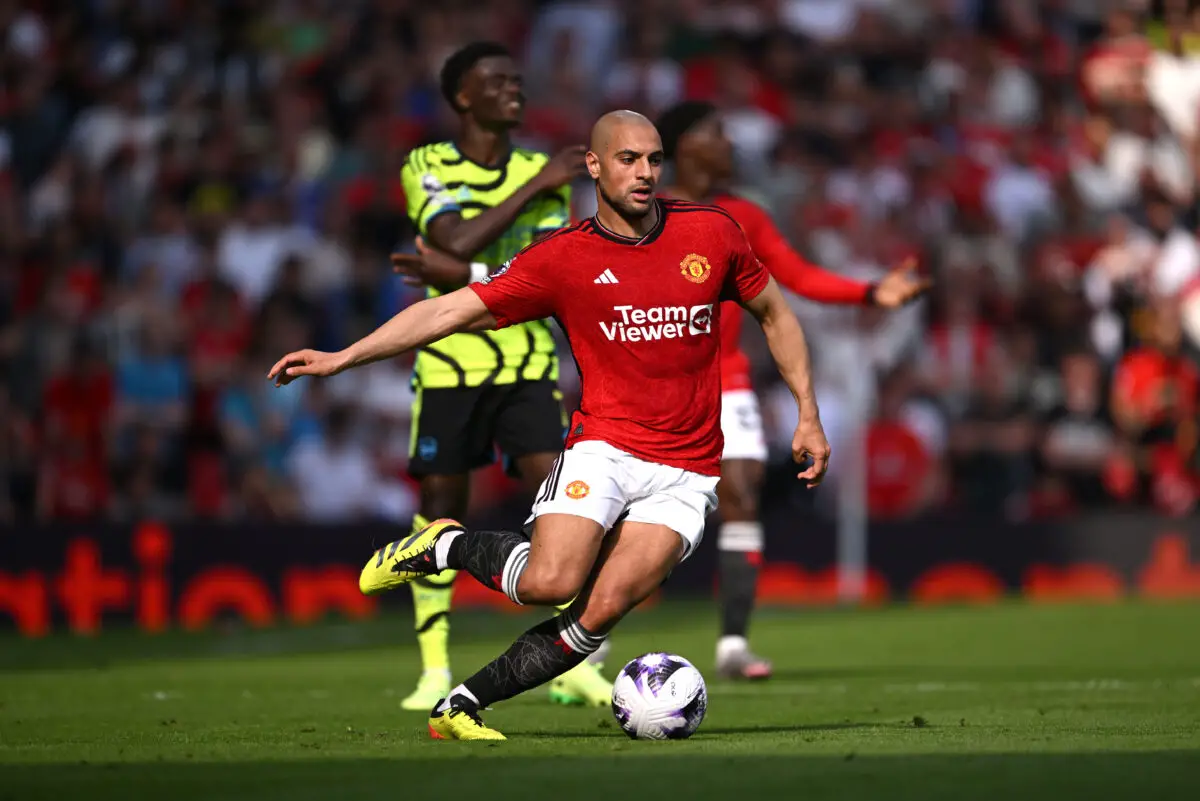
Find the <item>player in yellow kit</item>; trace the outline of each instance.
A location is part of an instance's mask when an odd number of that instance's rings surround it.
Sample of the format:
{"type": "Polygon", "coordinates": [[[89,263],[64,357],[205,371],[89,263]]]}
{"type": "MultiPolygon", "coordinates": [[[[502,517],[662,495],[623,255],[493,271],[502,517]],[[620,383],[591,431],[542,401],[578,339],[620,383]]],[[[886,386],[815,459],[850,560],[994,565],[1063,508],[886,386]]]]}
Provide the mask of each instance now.
{"type": "MultiPolygon", "coordinates": [[[[433,248],[456,257],[470,267],[448,259],[425,261],[397,254],[392,260],[429,288],[430,296],[482,280],[534,240],[570,223],[570,180],[584,173],[583,147],[567,149],[554,157],[513,146],[508,133],[521,122],[524,106],[521,76],[508,52],[499,44],[480,42],[466,46],[448,59],[441,73],[441,92],[461,118],[458,138],[417,148],[409,154],[401,173],[410,216],[422,240],[420,248],[433,248]]],[[[500,331],[457,334],[419,350],[414,369],[415,400],[410,448],[410,472],[421,481],[420,513],[413,521],[414,533],[436,518],[461,518],[466,515],[470,470],[493,463],[497,446],[531,493],[536,492],[562,448],[566,419],[557,385],[559,365],[549,323],[540,320],[500,331]]],[[[454,570],[413,582],[415,621],[423,668],[416,690],[401,702],[403,708],[426,712],[452,688],[447,643],[454,570]]],[[[569,703],[607,703],[610,685],[587,663],[551,688],[557,700],[569,703]]]]}

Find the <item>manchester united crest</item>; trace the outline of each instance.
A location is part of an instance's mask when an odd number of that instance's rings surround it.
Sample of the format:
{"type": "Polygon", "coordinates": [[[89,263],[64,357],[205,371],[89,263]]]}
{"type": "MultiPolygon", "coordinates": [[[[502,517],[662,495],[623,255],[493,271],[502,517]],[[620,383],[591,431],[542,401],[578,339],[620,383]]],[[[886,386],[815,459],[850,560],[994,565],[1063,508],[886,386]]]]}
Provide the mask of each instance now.
{"type": "Polygon", "coordinates": [[[565,493],[570,499],[577,500],[584,498],[589,494],[590,488],[587,483],[577,480],[569,483],[565,489],[565,493]]]}
{"type": "Polygon", "coordinates": [[[711,269],[710,265],[706,257],[692,253],[687,255],[681,262],[681,273],[688,280],[697,284],[702,283],[708,279],[711,269]]]}

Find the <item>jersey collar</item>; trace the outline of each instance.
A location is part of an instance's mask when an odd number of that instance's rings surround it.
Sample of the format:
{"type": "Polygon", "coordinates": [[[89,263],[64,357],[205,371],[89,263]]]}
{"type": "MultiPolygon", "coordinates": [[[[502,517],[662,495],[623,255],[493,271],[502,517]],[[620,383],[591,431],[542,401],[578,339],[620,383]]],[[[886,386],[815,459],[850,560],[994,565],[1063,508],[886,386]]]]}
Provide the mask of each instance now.
{"type": "Polygon", "coordinates": [[[651,244],[660,236],[665,225],[665,221],[668,214],[666,204],[656,197],[655,202],[658,212],[658,218],[653,228],[640,238],[627,237],[614,232],[607,228],[599,221],[598,216],[593,216],[590,220],[591,224],[590,231],[595,234],[618,244],[634,246],[639,246],[651,244]]]}
{"type": "Polygon", "coordinates": [[[478,167],[483,170],[494,171],[502,170],[512,158],[513,149],[510,143],[495,165],[484,164],[474,160],[467,156],[460,150],[456,141],[451,140],[451,144],[458,156],[458,161],[443,161],[443,165],[451,166],[457,163],[469,163],[478,167]]]}

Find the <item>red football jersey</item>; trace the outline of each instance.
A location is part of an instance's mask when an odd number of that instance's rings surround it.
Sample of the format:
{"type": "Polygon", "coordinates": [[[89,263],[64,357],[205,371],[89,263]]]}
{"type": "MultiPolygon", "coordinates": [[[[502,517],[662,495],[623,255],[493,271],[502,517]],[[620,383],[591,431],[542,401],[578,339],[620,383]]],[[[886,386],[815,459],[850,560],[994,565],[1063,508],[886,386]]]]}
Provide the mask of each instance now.
{"type": "MultiPolygon", "coordinates": [[[[840,276],[809,263],[796,252],[778,230],[766,211],[753,202],[731,195],[716,197],[714,202],[729,212],[742,228],[755,255],[782,286],[799,295],[818,302],[836,304],[861,304],[866,302],[870,285],[840,276]]],[[[751,388],[750,361],[740,347],[741,329],[745,311],[735,303],[724,303],[721,308],[721,350],[722,388],[725,392],[751,388]]]]}
{"type": "Polygon", "coordinates": [[[660,199],[658,225],[640,240],[614,234],[592,218],[532,244],[485,281],[470,285],[502,327],[549,317],[556,318],[566,333],[581,376],[581,408],[573,414],[566,448],[585,440],[600,440],[644,460],[712,476],[719,476],[723,440],[720,428],[720,322],[713,313],[723,300],[749,301],[762,292],[770,279],[734,219],[718,207],[660,199]]]}

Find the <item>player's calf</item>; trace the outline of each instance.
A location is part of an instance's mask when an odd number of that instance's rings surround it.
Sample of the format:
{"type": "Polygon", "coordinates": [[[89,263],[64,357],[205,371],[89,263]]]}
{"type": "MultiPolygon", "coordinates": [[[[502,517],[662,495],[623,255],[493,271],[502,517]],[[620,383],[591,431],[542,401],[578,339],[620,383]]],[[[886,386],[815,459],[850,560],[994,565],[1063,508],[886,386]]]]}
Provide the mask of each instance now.
{"type": "Polygon", "coordinates": [[[666,525],[625,520],[617,525],[605,542],[591,579],[570,608],[578,613],[581,624],[590,631],[606,634],[626,615],[659,588],[684,555],[685,547],[683,537],[666,525]]]}
{"type": "Polygon", "coordinates": [[[435,714],[455,706],[477,710],[510,698],[541,685],[579,665],[604,642],[604,636],[589,630],[581,624],[577,611],[569,609],[554,618],[542,622],[520,635],[506,651],[456,688],[434,710],[435,714]]]}

